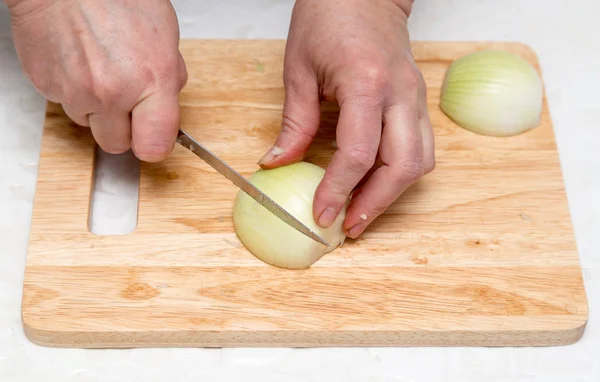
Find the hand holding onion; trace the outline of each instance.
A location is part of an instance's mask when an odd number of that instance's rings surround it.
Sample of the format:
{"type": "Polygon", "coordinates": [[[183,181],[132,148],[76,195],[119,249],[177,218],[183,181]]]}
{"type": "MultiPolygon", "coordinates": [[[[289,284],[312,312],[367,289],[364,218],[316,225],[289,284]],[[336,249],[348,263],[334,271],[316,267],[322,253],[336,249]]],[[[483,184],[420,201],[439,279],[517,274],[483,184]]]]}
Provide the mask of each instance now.
{"type": "Polygon", "coordinates": [[[434,140],[426,103],[426,89],[422,76],[412,59],[406,21],[413,5],[411,0],[349,0],[342,2],[327,0],[298,0],[294,7],[286,51],[284,67],[284,82],[286,90],[282,130],[274,146],[259,162],[262,168],[271,169],[301,160],[320,125],[320,100],[336,100],[341,108],[336,136],[337,150],[315,192],[312,212],[314,220],[322,227],[330,227],[343,209],[352,194],[352,200],[344,214],[343,229],[349,237],[355,238],[411,185],[434,168],[434,140]]]}
{"type": "Polygon", "coordinates": [[[146,161],[158,161],[167,157],[174,145],[179,126],[179,112],[178,95],[187,80],[186,68],[178,49],[179,33],[176,15],[168,0],[129,1],[107,0],[103,1],[85,0],[6,0],[11,16],[14,43],[25,74],[41,94],[51,101],[61,103],[68,116],[81,126],[89,126],[96,141],[103,150],[115,154],[125,152],[131,147],[139,158],[146,161]]]}

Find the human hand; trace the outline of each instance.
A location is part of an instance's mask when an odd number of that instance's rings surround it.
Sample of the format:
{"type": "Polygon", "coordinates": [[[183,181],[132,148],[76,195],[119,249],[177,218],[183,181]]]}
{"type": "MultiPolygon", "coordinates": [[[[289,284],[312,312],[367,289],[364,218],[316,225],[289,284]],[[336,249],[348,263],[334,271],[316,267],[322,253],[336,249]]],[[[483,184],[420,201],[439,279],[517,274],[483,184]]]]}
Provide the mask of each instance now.
{"type": "Polygon", "coordinates": [[[108,153],[122,153],[131,148],[139,159],[151,162],[163,160],[172,151],[179,127],[179,93],[187,81],[186,67],[179,51],[179,33],[176,15],[169,0],[126,1],[120,0],[95,1],[91,0],[7,0],[11,15],[14,42],[24,73],[40,93],[52,102],[60,103],[68,116],[79,125],[88,126],[99,146],[108,153]]]}
{"type": "Polygon", "coordinates": [[[338,147],[316,192],[313,212],[316,223],[324,227],[330,226],[351,194],[352,200],[347,210],[344,227],[349,237],[355,238],[411,185],[435,168],[434,139],[427,109],[425,83],[411,56],[407,19],[412,7],[412,0],[298,0],[295,5],[286,48],[284,68],[285,99],[282,129],[273,149],[266,153],[259,163],[264,168],[273,168],[302,159],[320,125],[320,100],[337,101],[340,107],[340,115],[336,132],[336,142],[338,147]]]}

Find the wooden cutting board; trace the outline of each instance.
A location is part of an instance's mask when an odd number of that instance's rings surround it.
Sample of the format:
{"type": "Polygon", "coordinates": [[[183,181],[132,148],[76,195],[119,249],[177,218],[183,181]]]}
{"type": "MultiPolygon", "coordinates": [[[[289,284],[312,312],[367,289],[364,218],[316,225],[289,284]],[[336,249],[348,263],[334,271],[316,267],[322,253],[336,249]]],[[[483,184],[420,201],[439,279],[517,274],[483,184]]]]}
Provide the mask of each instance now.
{"type": "MultiPolygon", "coordinates": [[[[188,151],[178,146],[168,160],[158,164],[142,164],[137,229],[127,236],[95,236],[87,230],[95,144],[88,130],[71,124],[58,106],[49,103],[45,123],[26,269],[22,314],[26,335],[37,344],[62,347],[239,346],[539,346],[568,344],[577,341],[584,331],[588,309],[551,120],[545,104],[541,127],[513,138],[483,137],[457,127],[438,108],[442,79],[451,60],[483,48],[498,48],[516,52],[538,66],[535,53],[519,43],[414,42],[414,55],[428,86],[428,103],[436,137],[437,169],[406,192],[361,238],[324,257],[308,271],[288,271],[265,265],[240,246],[232,226],[232,205],[237,189],[188,151]]],[[[180,43],[191,78],[181,95],[182,126],[247,177],[257,169],[256,162],[274,142],[280,126],[284,90],[282,84],[283,41],[210,41],[188,40],[180,43]]],[[[337,109],[325,104],[321,131],[306,159],[324,167],[332,154],[337,109]]]]}

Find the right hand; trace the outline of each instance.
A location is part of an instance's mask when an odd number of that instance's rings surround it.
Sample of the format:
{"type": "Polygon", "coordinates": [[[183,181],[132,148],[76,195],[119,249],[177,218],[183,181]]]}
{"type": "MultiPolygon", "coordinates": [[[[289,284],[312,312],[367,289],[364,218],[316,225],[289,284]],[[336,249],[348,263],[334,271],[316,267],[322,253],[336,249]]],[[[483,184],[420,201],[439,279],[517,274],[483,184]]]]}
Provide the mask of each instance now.
{"type": "Polygon", "coordinates": [[[61,104],[67,115],[79,125],[89,126],[98,145],[108,153],[119,154],[131,149],[141,161],[156,162],[165,159],[173,150],[179,127],[179,93],[187,81],[187,73],[184,61],[179,51],[179,31],[177,17],[169,0],[124,1],[120,0],[60,0],[56,1],[38,0],[6,0],[11,14],[13,39],[24,73],[38,91],[50,101],[61,104]]]}

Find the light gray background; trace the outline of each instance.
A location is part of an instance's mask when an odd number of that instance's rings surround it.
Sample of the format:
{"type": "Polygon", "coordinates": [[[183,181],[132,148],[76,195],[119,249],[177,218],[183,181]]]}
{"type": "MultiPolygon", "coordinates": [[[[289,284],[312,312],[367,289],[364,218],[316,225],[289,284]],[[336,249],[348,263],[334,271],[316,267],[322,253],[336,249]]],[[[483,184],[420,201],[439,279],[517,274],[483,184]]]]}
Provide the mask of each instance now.
{"type": "MultiPolygon", "coordinates": [[[[573,346],[554,348],[445,348],[247,349],[181,349],[81,350],[44,348],[33,345],[24,337],[20,321],[20,306],[22,281],[36,175],[44,102],[21,75],[11,40],[8,15],[5,6],[0,8],[0,381],[86,381],[259,381],[263,382],[340,381],[424,382],[428,381],[519,382],[541,381],[548,382],[600,381],[600,206],[596,199],[600,193],[600,100],[597,90],[600,86],[600,20],[600,2],[594,0],[562,1],[526,0],[417,0],[410,24],[411,38],[422,40],[515,40],[530,44],[539,54],[560,153],[575,230],[583,267],[590,308],[590,319],[584,338],[573,346]],[[122,375],[131,372],[131,379],[122,375]]],[[[293,0],[173,1],[179,15],[183,38],[286,38],[293,0]]],[[[122,175],[105,176],[103,186],[115,188],[124,182],[122,175]]],[[[97,223],[99,227],[110,227],[107,210],[97,223]]],[[[127,220],[112,216],[121,225],[127,220]]]]}

